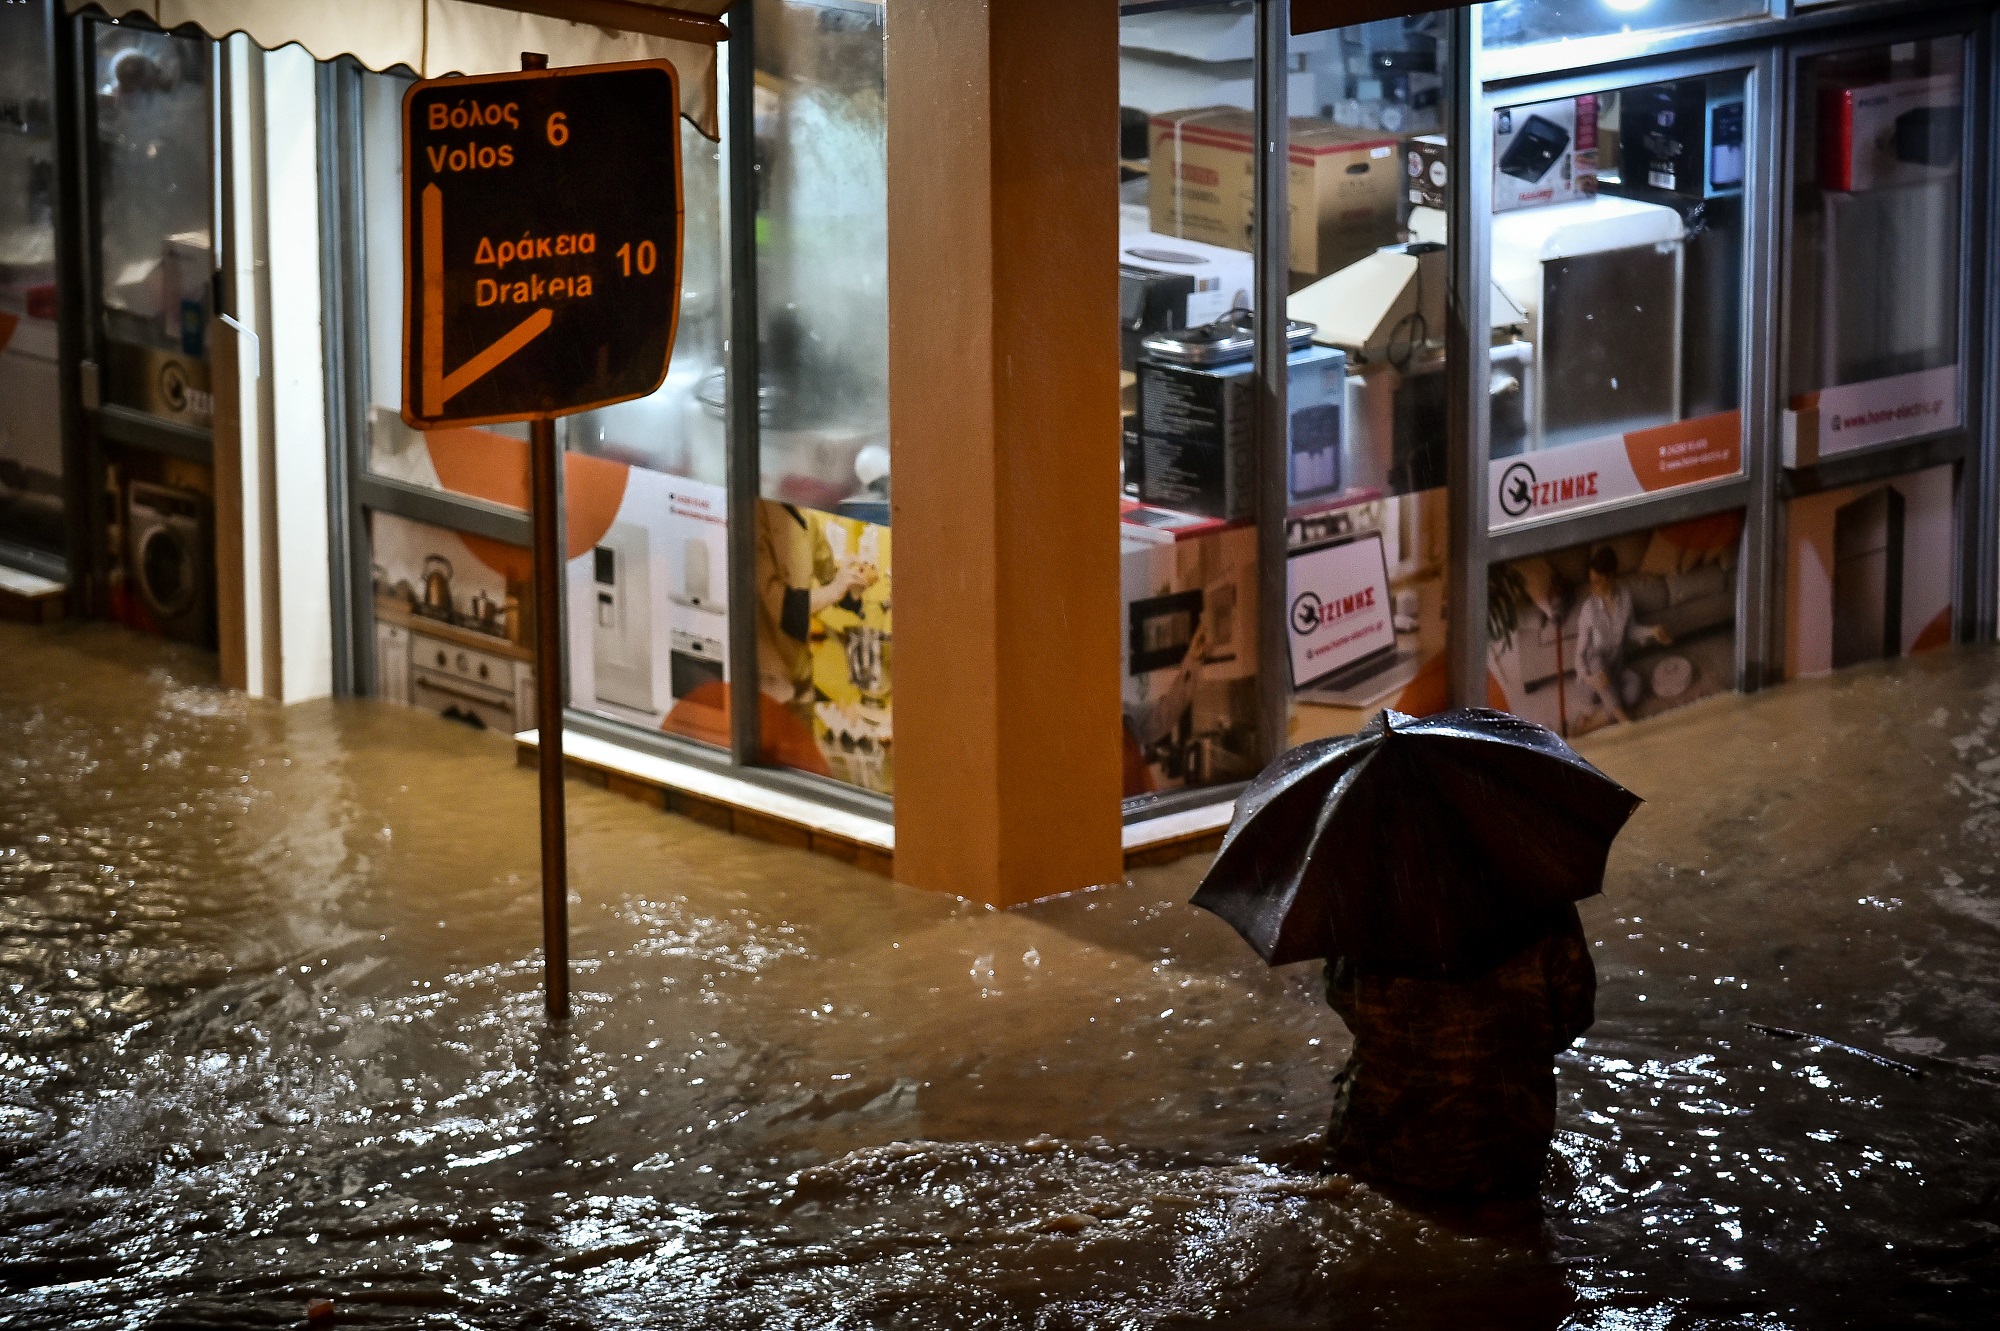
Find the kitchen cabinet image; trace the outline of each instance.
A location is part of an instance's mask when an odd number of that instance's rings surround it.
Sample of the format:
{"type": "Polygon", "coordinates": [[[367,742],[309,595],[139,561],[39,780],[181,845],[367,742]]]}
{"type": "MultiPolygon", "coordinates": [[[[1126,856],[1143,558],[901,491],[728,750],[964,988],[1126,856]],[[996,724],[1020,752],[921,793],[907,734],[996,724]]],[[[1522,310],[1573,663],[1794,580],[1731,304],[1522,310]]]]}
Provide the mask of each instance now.
{"type": "Polygon", "coordinates": [[[517,584],[482,561],[471,537],[377,512],[370,523],[374,542],[376,675],[379,697],[479,728],[510,734],[534,726],[534,664],[530,633],[522,608],[533,602],[527,585],[517,584]]]}

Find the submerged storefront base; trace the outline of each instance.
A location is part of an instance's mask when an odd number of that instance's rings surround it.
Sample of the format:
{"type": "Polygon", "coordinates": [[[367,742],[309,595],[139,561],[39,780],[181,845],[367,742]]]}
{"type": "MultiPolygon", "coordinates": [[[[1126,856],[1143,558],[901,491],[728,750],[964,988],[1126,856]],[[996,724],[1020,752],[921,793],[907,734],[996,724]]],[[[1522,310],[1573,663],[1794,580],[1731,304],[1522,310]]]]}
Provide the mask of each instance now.
{"type": "MultiPolygon", "coordinates": [[[[1212,847],[1242,783],[1289,744],[1352,732],[1377,710],[1498,705],[1577,737],[1782,680],[1991,636],[2000,593],[1992,320],[1994,7],[1667,2],[1637,10],[1510,0],[1459,11],[1276,3],[977,6],[762,0],[683,17],[640,3],[403,6],[450,16],[414,57],[350,13],[274,29],[289,5],[149,4],[118,13],[41,0],[32,41],[8,44],[0,148],[0,383],[41,385],[34,431],[0,418],[0,556],[66,588],[70,610],[213,646],[231,683],[270,698],[369,695],[521,739],[535,682],[525,440],[512,427],[420,433],[400,420],[399,100],[410,74],[512,63],[530,39],[567,63],[671,45],[684,72],[682,325],[657,394],[565,420],[567,746],[579,776],[693,818],[1000,905],[1117,880],[1131,865],[1212,847]]],[[[48,588],[22,583],[9,612],[46,614],[48,588]]]]}

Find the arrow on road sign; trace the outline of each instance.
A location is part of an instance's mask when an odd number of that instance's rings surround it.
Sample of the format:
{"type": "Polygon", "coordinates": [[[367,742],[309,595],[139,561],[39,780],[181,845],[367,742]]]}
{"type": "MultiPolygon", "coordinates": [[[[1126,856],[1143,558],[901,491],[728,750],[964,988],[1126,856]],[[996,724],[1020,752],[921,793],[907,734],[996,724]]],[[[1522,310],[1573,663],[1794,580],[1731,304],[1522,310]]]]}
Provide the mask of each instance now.
{"type": "Polygon", "coordinates": [[[443,199],[439,187],[434,183],[427,185],[422,194],[424,262],[424,340],[422,350],[422,386],[425,417],[442,417],[445,402],[498,366],[551,326],[553,310],[544,306],[450,374],[444,372],[444,284],[443,199]]]}

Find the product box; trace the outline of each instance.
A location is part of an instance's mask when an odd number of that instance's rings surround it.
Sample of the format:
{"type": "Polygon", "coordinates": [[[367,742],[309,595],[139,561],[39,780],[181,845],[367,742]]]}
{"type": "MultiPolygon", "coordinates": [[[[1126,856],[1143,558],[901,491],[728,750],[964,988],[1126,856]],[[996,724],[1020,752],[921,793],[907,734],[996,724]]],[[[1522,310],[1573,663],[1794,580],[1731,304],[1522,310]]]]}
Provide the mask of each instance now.
{"type": "MultiPolygon", "coordinates": [[[[1144,505],[1226,520],[1249,518],[1256,513],[1257,459],[1251,361],[1204,367],[1140,359],[1138,373],[1140,468],[1136,492],[1144,505]]],[[[1310,503],[1339,492],[1344,436],[1345,354],[1337,349],[1309,346],[1292,353],[1288,360],[1291,417],[1288,483],[1293,503],[1310,503]]]]}
{"type": "Polygon", "coordinates": [[[1141,339],[1154,332],[1203,326],[1221,319],[1235,309],[1251,309],[1255,263],[1248,252],[1151,232],[1126,232],[1120,236],[1119,264],[1123,364],[1129,369],[1137,360],[1141,339]]]}
{"type": "Polygon", "coordinates": [[[1443,135],[1422,135],[1407,140],[1404,145],[1406,203],[1411,207],[1425,207],[1440,210],[1446,209],[1448,143],[1443,135]]]}
{"type": "Polygon", "coordinates": [[[1627,89],[1620,99],[1618,154],[1622,184],[1700,198],[1737,193],[1742,189],[1745,166],[1745,105],[1740,95],[1711,101],[1706,80],[1694,79],[1627,89]]]}
{"type": "Polygon", "coordinates": [[[1570,202],[1595,193],[1597,162],[1597,98],[1592,94],[1577,97],[1500,109],[1495,114],[1493,210],[1499,212],[1553,203],[1570,202]]]}
{"type": "MultiPolygon", "coordinates": [[[[1291,121],[1288,184],[1291,270],[1315,276],[1332,271],[1398,238],[1398,206],[1402,191],[1395,139],[1377,134],[1358,133],[1319,119],[1295,118],[1291,121]]],[[[1248,251],[1254,223],[1254,124],[1251,113],[1232,107],[1214,107],[1160,114],[1152,120],[1151,219],[1154,232],[1248,251]]]]}
{"type": "Polygon", "coordinates": [[[1819,108],[1818,153],[1819,184],[1823,190],[1844,192],[1922,183],[1957,174],[1962,150],[1963,86],[1958,75],[1938,75],[1858,87],[1829,87],[1822,89],[1819,108]]]}

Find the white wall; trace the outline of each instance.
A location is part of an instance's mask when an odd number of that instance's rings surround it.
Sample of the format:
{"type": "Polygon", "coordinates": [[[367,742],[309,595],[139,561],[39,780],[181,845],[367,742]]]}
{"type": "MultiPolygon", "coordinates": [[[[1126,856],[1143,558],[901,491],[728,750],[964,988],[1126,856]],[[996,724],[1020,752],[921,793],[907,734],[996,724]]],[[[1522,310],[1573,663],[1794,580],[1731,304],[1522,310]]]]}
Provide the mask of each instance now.
{"type": "Polygon", "coordinates": [[[332,661],[325,380],[323,363],[315,61],[297,45],[266,54],[240,33],[226,41],[230,75],[223,131],[228,139],[225,234],[238,343],[243,566],[246,679],[250,694],[294,702],[331,694],[332,661]]]}

